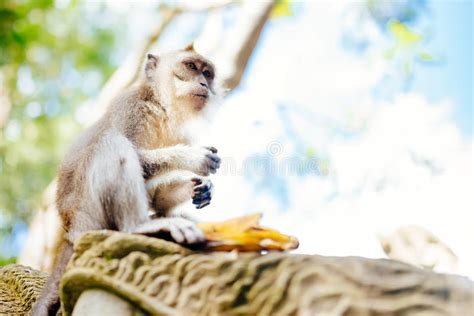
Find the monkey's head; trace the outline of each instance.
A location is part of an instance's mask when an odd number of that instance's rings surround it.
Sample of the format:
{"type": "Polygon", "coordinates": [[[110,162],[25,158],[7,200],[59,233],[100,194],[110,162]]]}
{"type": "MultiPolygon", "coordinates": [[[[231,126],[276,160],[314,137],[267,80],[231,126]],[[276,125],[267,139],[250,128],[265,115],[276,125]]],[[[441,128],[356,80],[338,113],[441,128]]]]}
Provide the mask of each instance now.
{"type": "Polygon", "coordinates": [[[191,44],[184,49],[161,55],[148,54],[146,63],[145,72],[147,81],[158,95],[161,103],[166,108],[170,108],[175,112],[195,114],[202,114],[208,110],[210,103],[215,103],[217,98],[215,78],[215,67],[209,60],[195,52],[193,45],[191,44]]]}

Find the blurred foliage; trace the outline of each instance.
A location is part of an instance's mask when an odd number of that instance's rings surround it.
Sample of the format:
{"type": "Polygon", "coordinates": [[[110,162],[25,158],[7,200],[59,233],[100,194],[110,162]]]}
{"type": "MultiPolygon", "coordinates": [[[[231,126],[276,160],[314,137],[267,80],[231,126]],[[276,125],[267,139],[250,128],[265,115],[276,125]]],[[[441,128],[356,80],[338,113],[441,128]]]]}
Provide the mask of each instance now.
{"type": "Polygon", "coordinates": [[[424,62],[433,62],[437,60],[423,45],[425,38],[425,36],[411,29],[406,25],[397,20],[393,20],[388,23],[388,29],[394,40],[394,46],[384,53],[387,59],[394,59],[399,58],[402,64],[404,75],[408,76],[412,74],[413,63],[417,60],[424,62]]]}
{"type": "Polygon", "coordinates": [[[426,47],[427,37],[425,32],[415,31],[415,25],[422,17],[426,17],[428,5],[426,0],[396,0],[392,1],[376,0],[366,0],[366,7],[370,16],[384,33],[393,39],[393,46],[384,52],[384,56],[387,60],[391,60],[396,67],[399,67],[405,79],[409,79],[413,74],[413,67],[416,62],[425,62],[430,63],[438,60],[426,47]]]}
{"type": "Polygon", "coordinates": [[[292,7],[292,2],[294,1],[288,0],[277,0],[272,10],[271,15],[272,18],[286,17],[294,15],[292,7]]]}
{"type": "Polygon", "coordinates": [[[420,43],[423,38],[423,36],[411,30],[404,24],[398,21],[391,21],[388,25],[388,29],[393,35],[396,39],[399,46],[404,47],[408,47],[415,44],[420,43]]]}
{"type": "Polygon", "coordinates": [[[13,264],[16,263],[16,259],[12,257],[12,258],[5,259],[5,258],[0,257],[0,266],[4,266],[9,264],[13,264]]]}
{"type": "Polygon", "coordinates": [[[0,89],[6,91],[11,101],[11,110],[5,126],[0,126],[0,246],[16,224],[27,221],[41,199],[41,194],[52,180],[66,144],[80,129],[80,124],[75,118],[76,110],[88,99],[98,94],[103,83],[111,74],[115,66],[111,57],[120,30],[119,23],[110,23],[103,6],[97,3],[87,6],[72,2],[45,0],[26,0],[20,1],[0,0],[0,89]]]}
{"type": "Polygon", "coordinates": [[[389,1],[383,0],[366,0],[366,6],[369,12],[372,17],[380,26],[385,27],[389,21],[394,19],[402,22],[403,23],[411,23],[417,20],[419,13],[425,9],[427,5],[427,0],[393,0],[389,1]]]}

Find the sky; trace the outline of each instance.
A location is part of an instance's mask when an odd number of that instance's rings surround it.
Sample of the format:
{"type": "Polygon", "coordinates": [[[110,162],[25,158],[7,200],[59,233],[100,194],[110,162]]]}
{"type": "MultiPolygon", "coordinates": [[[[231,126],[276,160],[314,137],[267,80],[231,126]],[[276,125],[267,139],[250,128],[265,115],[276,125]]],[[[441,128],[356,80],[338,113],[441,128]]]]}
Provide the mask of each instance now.
{"type": "Polygon", "coordinates": [[[439,52],[443,60],[440,65],[433,67],[420,67],[413,83],[413,90],[423,93],[431,100],[436,100],[447,98],[453,101],[455,108],[453,116],[456,122],[460,127],[466,137],[473,137],[473,103],[472,92],[474,87],[472,79],[473,73],[472,63],[473,27],[472,23],[473,9],[473,2],[465,0],[447,1],[436,0],[429,3],[434,28],[430,46],[433,50],[439,52]]]}
{"type": "Polygon", "coordinates": [[[427,2],[427,10],[419,23],[408,24],[413,30],[434,32],[423,43],[423,48],[441,56],[443,61],[430,65],[415,62],[412,76],[406,80],[398,62],[385,59],[383,53],[393,46],[393,39],[366,18],[358,19],[361,2],[324,2],[298,3],[296,16],[270,22],[259,43],[240,88],[225,101],[206,141],[218,148],[224,160],[223,168],[214,179],[216,193],[210,206],[196,214],[203,220],[223,219],[252,212],[263,212],[263,224],[294,235],[300,239],[299,253],[330,255],[354,255],[376,258],[385,256],[380,245],[380,238],[401,227],[416,225],[428,230],[449,246],[459,258],[457,269],[449,271],[474,277],[474,255],[466,240],[474,240],[474,233],[469,223],[474,222],[471,192],[473,175],[472,156],[472,117],[471,90],[470,57],[462,48],[472,46],[472,30],[448,25],[454,21],[461,25],[471,23],[464,4],[452,8],[444,4],[427,2]],[[369,42],[363,49],[348,49],[343,40],[356,35],[360,42],[369,42]],[[284,170],[290,161],[296,161],[298,170],[284,170]],[[316,162],[316,170],[305,164],[308,159],[316,162]]]}

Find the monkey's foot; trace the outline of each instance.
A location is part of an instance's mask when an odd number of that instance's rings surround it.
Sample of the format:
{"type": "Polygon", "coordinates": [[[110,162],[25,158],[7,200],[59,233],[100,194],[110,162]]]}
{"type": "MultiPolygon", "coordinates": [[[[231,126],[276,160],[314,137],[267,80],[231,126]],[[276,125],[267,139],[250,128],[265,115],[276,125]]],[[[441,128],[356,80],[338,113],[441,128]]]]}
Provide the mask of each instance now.
{"type": "Polygon", "coordinates": [[[136,233],[152,236],[165,237],[171,236],[169,237],[177,243],[184,244],[191,244],[204,243],[206,239],[202,232],[193,221],[180,217],[172,217],[168,218],[157,218],[144,223],[132,231],[136,233]]]}
{"type": "Polygon", "coordinates": [[[213,192],[213,186],[212,182],[208,179],[204,178],[192,178],[191,180],[194,184],[193,194],[192,198],[193,202],[197,209],[200,209],[210,204],[213,192]]]}

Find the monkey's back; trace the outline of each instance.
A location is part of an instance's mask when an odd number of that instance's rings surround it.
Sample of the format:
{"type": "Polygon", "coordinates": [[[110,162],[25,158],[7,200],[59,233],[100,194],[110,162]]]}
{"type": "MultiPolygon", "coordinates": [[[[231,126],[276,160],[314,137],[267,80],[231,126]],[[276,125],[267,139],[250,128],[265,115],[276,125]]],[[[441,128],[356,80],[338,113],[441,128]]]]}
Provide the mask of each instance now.
{"type": "Polygon", "coordinates": [[[74,214],[80,207],[82,193],[86,190],[87,178],[87,169],[97,149],[97,145],[111,126],[102,119],[82,132],[73,142],[68,149],[60,165],[58,173],[56,203],[58,211],[64,227],[68,232],[72,224],[74,214]]]}

